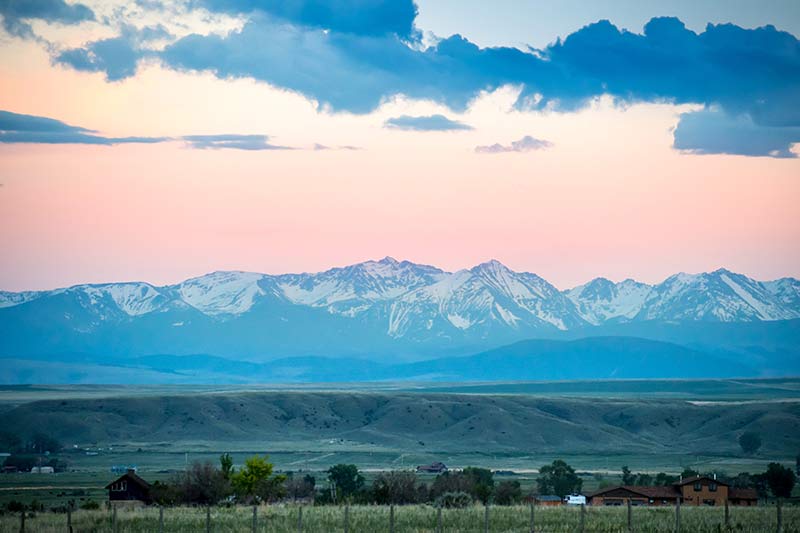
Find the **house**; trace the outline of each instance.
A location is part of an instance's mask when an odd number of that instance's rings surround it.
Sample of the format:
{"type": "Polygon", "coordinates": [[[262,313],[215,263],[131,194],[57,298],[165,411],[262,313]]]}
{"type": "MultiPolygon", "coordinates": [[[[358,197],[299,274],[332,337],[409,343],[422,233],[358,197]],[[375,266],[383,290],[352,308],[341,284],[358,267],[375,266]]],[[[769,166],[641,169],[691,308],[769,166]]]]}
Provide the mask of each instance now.
{"type": "Polygon", "coordinates": [[[129,469],[125,474],[110,483],[105,487],[109,492],[109,501],[138,501],[148,503],[151,501],[150,494],[150,484],[136,474],[135,470],[129,469]]]}
{"type": "Polygon", "coordinates": [[[726,502],[731,505],[756,505],[758,500],[756,492],[751,489],[736,489],[713,477],[698,476],[684,479],[668,486],[617,486],[605,488],[590,494],[588,498],[590,505],[627,505],[630,501],[630,505],[676,505],[679,501],[682,505],[709,506],[724,506],[726,502]]]}
{"type": "Polygon", "coordinates": [[[534,503],[538,505],[545,506],[558,506],[562,504],[562,500],[559,496],[555,495],[538,495],[534,497],[534,503]]]}
{"type": "Polygon", "coordinates": [[[18,470],[17,466],[3,466],[2,469],[2,473],[16,473],[19,471],[18,470]]]}
{"type": "Polygon", "coordinates": [[[447,471],[448,469],[444,463],[440,462],[435,462],[429,465],[423,465],[417,466],[416,471],[420,473],[434,473],[439,474],[447,471]]]}

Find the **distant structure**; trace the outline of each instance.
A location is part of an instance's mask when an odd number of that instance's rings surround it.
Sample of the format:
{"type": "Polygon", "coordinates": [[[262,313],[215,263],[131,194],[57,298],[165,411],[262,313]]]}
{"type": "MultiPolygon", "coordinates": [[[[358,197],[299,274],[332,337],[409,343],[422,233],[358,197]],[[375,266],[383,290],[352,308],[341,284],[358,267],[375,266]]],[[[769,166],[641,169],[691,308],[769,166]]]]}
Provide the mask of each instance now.
{"type": "Polygon", "coordinates": [[[36,474],[52,474],[55,472],[54,467],[50,466],[34,466],[36,467],[32,467],[30,472],[36,474]]]}
{"type": "Polygon", "coordinates": [[[556,495],[537,495],[534,497],[534,501],[537,505],[544,506],[558,506],[563,503],[562,498],[556,495]]]}
{"type": "Polygon", "coordinates": [[[135,470],[129,468],[127,472],[117,479],[108,484],[105,488],[109,491],[109,501],[136,501],[146,503],[151,503],[150,490],[150,484],[136,474],[135,470]]]}
{"type": "Polygon", "coordinates": [[[416,471],[420,473],[435,473],[437,474],[445,472],[448,470],[447,466],[441,462],[435,462],[429,465],[423,465],[417,466],[416,471]]]}
{"type": "Polygon", "coordinates": [[[703,476],[698,476],[684,479],[668,486],[616,486],[605,488],[588,495],[588,501],[590,505],[604,505],[608,506],[623,505],[650,505],[654,506],[667,505],[676,505],[679,500],[682,505],[707,506],[723,506],[727,501],[730,505],[749,506],[758,505],[758,496],[755,490],[735,488],[714,478],[703,476]]]}

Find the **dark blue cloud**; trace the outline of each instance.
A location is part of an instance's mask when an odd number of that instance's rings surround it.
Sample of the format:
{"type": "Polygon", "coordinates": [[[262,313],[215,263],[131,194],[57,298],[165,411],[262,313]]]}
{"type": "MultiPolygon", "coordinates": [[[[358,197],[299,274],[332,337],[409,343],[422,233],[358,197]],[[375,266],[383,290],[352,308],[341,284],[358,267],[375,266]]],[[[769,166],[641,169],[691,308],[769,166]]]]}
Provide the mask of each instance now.
{"type": "Polygon", "coordinates": [[[730,115],[720,110],[705,109],[706,110],[682,114],[678,125],[674,133],[674,148],[690,153],[703,154],[730,154],[750,156],[764,156],[790,158],[798,156],[791,151],[792,144],[800,143],[800,127],[794,126],[783,127],[757,125],[748,114],[730,115]]]}
{"type": "Polygon", "coordinates": [[[292,149],[289,147],[276,145],[268,143],[269,137],[264,135],[219,134],[221,135],[193,135],[181,137],[190,147],[198,149],[228,149],[251,150],[273,150],[292,149]]]}
{"type": "Polygon", "coordinates": [[[29,21],[34,20],[40,20],[64,24],[75,24],[85,21],[94,20],[95,16],[92,10],[84,4],[77,3],[73,4],[68,3],[63,0],[0,0],[0,12],[3,27],[8,33],[20,37],[29,38],[34,36],[29,21]]]}
{"type": "Polygon", "coordinates": [[[6,111],[0,111],[0,143],[72,144],[83,144],[106,145],[133,143],[154,143],[163,142],[170,139],[163,137],[107,137],[96,135],[93,131],[82,127],[72,126],[58,120],[38,116],[19,114],[6,111]]]}
{"type": "Polygon", "coordinates": [[[404,115],[388,119],[385,123],[386,127],[405,130],[424,131],[447,131],[472,130],[473,128],[467,124],[457,121],[452,120],[440,114],[426,116],[412,116],[404,115]]]}
{"type": "Polygon", "coordinates": [[[418,35],[414,27],[414,21],[417,15],[417,7],[412,0],[195,0],[195,4],[211,11],[235,14],[261,12],[296,25],[330,30],[335,32],[365,35],[375,35],[394,34],[405,39],[416,39],[418,35]]]}
{"type": "Polygon", "coordinates": [[[413,33],[413,3],[297,0],[288,2],[243,0],[197,0],[212,11],[247,13],[248,20],[241,29],[225,35],[187,35],[153,54],[122,43],[97,42],[64,53],[57,59],[82,70],[104,70],[109,80],[134,75],[138,58],[150,54],[176,70],[211,72],[220,78],[251,78],[304,94],[326,109],[367,113],[394,95],[428,99],[462,111],[480,92],[511,84],[521,87],[517,108],[575,111],[597,96],[608,94],[620,102],[696,103],[720,108],[727,116],[748,116],[757,127],[800,127],[800,42],[792,35],[769,26],[749,30],[731,24],[709,25],[700,34],[689,30],[676,18],[653,18],[640,34],[622,30],[607,21],[593,23],[542,50],[522,50],[504,47],[482,48],[456,34],[427,48],[407,42],[413,33]],[[383,18],[399,5],[409,13],[383,18]],[[341,17],[343,6],[363,8],[341,17]],[[389,24],[401,19],[401,27],[389,24]]]}
{"type": "Polygon", "coordinates": [[[108,81],[118,81],[132,76],[136,73],[138,61],[150,52],[143,49],[142,45],[150,41],[169,38],[170,34],[162,25],[137,28],[130,26],[123,26],[120,36],[88,43],[85,47],[65,50],[54,57],[54,62],[70,66],[76,70],[88,72],[104,72],[108,81]]]}
{"type": "Polygon", "coordinates": [[[504,145],[497,143],[491,145],[479,146],[475,147],[475,152],[491,154],[513,152],[527,152],[544,149],[551,147],[552,143],[548,141],[535,138],[528,135],[517,141],[510,142],[510,145],[504,145]]]}

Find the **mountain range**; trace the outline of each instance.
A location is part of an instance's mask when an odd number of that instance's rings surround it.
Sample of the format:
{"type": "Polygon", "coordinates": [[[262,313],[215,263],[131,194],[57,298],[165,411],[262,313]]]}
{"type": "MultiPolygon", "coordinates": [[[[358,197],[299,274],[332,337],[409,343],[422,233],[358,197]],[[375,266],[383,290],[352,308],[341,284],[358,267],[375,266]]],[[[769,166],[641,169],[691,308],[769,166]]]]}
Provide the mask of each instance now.
{"type": "Polygon", "coordinates": [[[565,338],[606,334],[604,329],[627,326],[630,331],[659,324],[714,323],[748,323],[800,319],[800,280],[789,278],[763,282],[723,269],[701,274],[676,274],[653,286],[629,279],[616,283],[601,277],[563,292],[535,273],[516,272],[493,260],[455,273],[388,257],[316,273],[272,275],[235,271],[217,272],[163,287],[141,282],[78,285],[49,291],[0,292],[0,357],[51,357],[55,354],[91,354],[111,357],[122,356],[210,354],[249,360],[311,355],[368,357],[379,360],[389,356],[410,359],[473,353],[530,338],[565,338]]]}

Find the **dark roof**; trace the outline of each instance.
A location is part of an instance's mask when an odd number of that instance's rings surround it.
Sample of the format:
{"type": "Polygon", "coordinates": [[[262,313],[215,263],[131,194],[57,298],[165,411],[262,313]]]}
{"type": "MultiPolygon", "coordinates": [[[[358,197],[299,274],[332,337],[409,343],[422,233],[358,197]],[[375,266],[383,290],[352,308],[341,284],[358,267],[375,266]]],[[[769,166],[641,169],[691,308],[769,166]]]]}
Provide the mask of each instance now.
{"type": "Polygon", "coordinates": [[[680,494],[674,486],[627,486],[619,485],[605,488],[597,491],[588,495],[590,497],[600,496],[604,494],[612,491],[621,489],[632,493],[639,496],[651,499],[678,498],[680,494]]]}
{"type": "Polygon", "coordinates": [[[737,488],[733,487],[729,489],[729,499],[745,499],[758,500],[758,494],[755,489],[747,488],[737,488]]]}
{"type": "Polygon", "coordinates": [[[695,476],[681,480],[674,483],[675,486],[683,486],[688,484],[692,484],[698,481],[707,480],[711,482],[715,483],[719,485],[729,486],[729,484],[712,478],[707,476],[695,476]]]}
{"type": "Polygon", "coordinates": [[[540,496],[535,496],[536,501],[559,501],[559,503],[562,499],[559,496],[555,495],[538,495],[540,496]]]}
{"type": "Polygon", "coordinates": [[[140,477],[133,471],[129,471],[124,474],[118,478],[108,484],[104,489],[110,489],[112,485],[124,479],[127,479],[140,486],[146,489],[150,489],[150,484],[140,477]]]}

